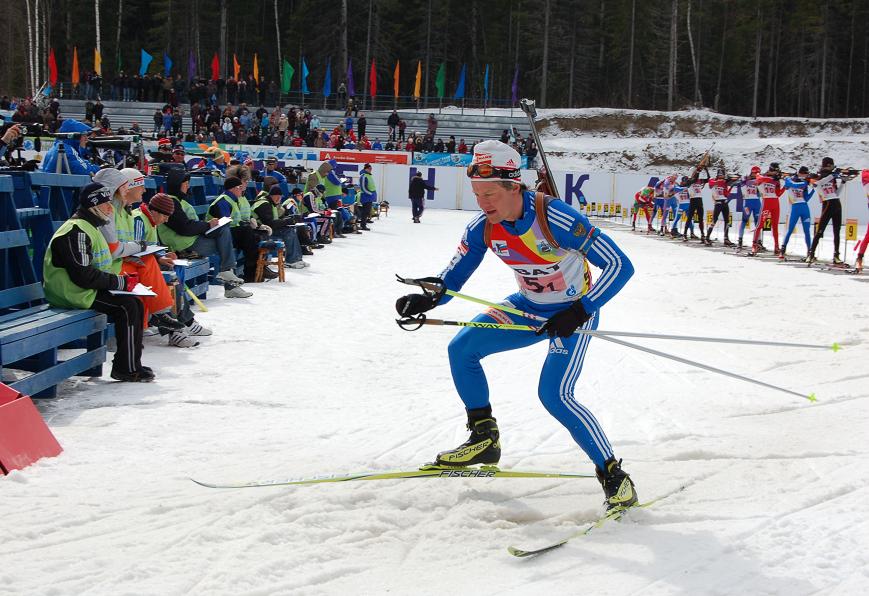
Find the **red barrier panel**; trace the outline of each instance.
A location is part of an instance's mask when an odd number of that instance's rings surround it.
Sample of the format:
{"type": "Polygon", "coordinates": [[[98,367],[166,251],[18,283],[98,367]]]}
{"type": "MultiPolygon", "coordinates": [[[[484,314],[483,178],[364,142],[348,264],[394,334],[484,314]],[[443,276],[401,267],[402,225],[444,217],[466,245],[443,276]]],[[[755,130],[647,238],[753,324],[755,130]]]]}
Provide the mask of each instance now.
{"type": "Polygon", "coordinates": [[[52,457],[61,453],[62,449],[47,426],[30,398],[0,383],[0,472],[5,475],[14,469],[22,469],[44,457],[52,457]]]}

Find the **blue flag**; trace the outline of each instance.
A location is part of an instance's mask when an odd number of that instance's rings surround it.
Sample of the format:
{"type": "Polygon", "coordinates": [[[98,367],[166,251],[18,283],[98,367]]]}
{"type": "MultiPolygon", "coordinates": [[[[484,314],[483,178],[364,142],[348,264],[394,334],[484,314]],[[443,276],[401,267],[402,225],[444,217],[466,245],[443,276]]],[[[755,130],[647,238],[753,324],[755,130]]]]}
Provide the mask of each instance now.
{"type": "Polygon", "coordinates": [[[301,61],[301,91],[305,94],[309,94],[310,92],[307,85],[307,78],[309,74],[309,70],[303,57],[301,61]]]}
{"type": "Polygon", "coordinates": [[[165,76],[169,77],[172,67],[173,63],[171,59],[165,51],[164,53],[163,59],[164,63],[164,70],[165,76]]]}
{"type": "Polygon", "coordinates": [[[153,57],[143,49],[141,51],[141,64],[139,72],[139,76],[144,76],[147,72],[150,64],[153,59],[153,57]]]}
{"type": "Polygon", "coordinates": [[[467,66],[463,64],[458,83],[455,93],[454,98],[457,99],[463,99],[465,95],[466,68],[467,66]]]}
{"type": "Polygon", "coordinates": [[[487,63],[484,76],[484,99],[488,101],[489,93],[489,66],[487,63]]]}
{"type": "Polygon", "coordinates": [[[323,88],[323,96],[327,98],[331,95],[331,59],[327,63],[326,73],[323,88]]]}

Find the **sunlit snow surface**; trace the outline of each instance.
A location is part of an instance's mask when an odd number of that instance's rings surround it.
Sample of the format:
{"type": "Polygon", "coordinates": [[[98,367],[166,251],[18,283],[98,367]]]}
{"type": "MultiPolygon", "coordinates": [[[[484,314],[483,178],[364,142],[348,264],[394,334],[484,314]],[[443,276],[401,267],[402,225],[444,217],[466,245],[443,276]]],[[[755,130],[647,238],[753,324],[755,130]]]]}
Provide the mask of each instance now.
{"type": "MultiPolygon", "coordinates": [[[[636,277],[603,311],[601,329],[730,336],[847,344],[842,352],[652,341],[647,345],[818,396],[817,405],[594,339],[575,393],[596,414],[645,500],[687,484],[685,491],[534,560],[514,559],[506,546],[539,547],[595,518],[603,495],[595,480],[415,480],[227,491],[205,489],[187,480],[238,481],[413,467],[465,439],[463,410],[452,385],[445,351],[454,329],[429,327],[410,334],[395,326],[394,300],[407,290],[392,275],[434,276],[448,263],[471,212],[427,211],[417,226],[398,196],[393,211],[363,235],[338,241],[310,258],[311,269],[287,272],[287,282],[255,285],[253,299],[229,302],[214,290],[200,319],[215,331],[197,350],[174,349],[148,339],[144,362],[156,369],[157,382],[138,386],[99,380],[68,383],[59,398],[39,406],[66,452],[0,481],[0,594],[633,594],[862,594],[869,579],[869,528],[865,505],[869,496],[869,346],[852,344],[869,339],[868,284],[799,267],[739,258],[616,230],[610,232],[636,265],[636,277]]],[[[543,409],[535,395],[545,344],[484,360],[503,442],[502,466],[590,473],[593,468],[566,432],[543,409]]],[[[497,300],[516,289],[510,272],[490,254],[463,291],[497,300]]],[[[434,315],[465,320],[479,307],[456,299],[434,315]]]]}

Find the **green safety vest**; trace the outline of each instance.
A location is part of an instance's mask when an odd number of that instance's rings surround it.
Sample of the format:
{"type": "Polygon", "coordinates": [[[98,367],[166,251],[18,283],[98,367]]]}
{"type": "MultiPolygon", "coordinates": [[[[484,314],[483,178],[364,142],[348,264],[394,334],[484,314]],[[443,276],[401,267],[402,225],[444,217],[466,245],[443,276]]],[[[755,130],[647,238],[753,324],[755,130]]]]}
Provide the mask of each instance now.
{"type": "Polygon", "coordinates": [[[132,214],[133,218],[142,221],[144,232],[144,237],[140,239],[143,240],[149,244],[158,244],[158,239],[157,230],[148,217],[139,209],[133,210],[132,214]]]}
{"type": "Polygon", "coordinates": [[[252,208],[253,211],[252,216],[253,218],[258,219],[256,215],[256,210],[260,208],[264,204],[270,204],[272,208],[272,213],[273,219],[279,219],[280,215],[280,209],[278,205],[276,205],[266,198],[259,198],[254,204],[252,208]]]}
{"type": "MultiPolygon", "coordinates": [[[[199,236],[188,236],[180,235],[165,224],[161,224],[157,228],[160,242],[168,247],[174,252],[183,251],[191,247],[199,236]]],[[[199,219],[193,207],[185,200],[179,200],[181,207],[188,219],[195,220],[199,219]]]]}
{"type": "MultiPolygon", "coordinates": [[[[46,298],[53,307],[63,308],[86,309],[91,308],[98,290],[82,288],[73,283],[66,269],[54,266],[52,262],[51,243],[44,257],[43,267],[44,287],[46,298]]],[[[112,273],[113,260],[107,243],[100,231],[84,219],[70,219],[63,223],[53,236],[51,241],[70,232],[75,226],[87,235],[91,242],[91,265],[104,272],[112,273]]]]}
{"type": "Polygon", "coordinates": [[[248,215],[246,219],[241,218],[241,207],[231,195],[225,194],[221,194],[211,203],[207,217],[207,222],[214,218],[210,212],[211,207],[215,206],[221,199],[225,199],[230,204],[231,210],[230,216],[232,220],[231,227],[237,227],[241,221],[250,220],[250,208],[248,204],[248,215]]]}
{"type": "Polygon", "coordinates": [[[325,188],[323,196],[326,198],[341,197],[343,193],[342,188],[340,184],[336,184],[330,181],[327,177],[322,177],[321,182],[325,188]]]}
{"type": "MultiPolygon", "coordinates": [[[[132,214],[124,207],[122,203],[115,199],[112,200],[114,211],[114,217],[117,236],[119,242],[135,242],[135,223],[132,214]]],[[[115,274],[119,274],[122,266],[122,259],[115,259],[112,265],[112,269],[115,274]]]]}

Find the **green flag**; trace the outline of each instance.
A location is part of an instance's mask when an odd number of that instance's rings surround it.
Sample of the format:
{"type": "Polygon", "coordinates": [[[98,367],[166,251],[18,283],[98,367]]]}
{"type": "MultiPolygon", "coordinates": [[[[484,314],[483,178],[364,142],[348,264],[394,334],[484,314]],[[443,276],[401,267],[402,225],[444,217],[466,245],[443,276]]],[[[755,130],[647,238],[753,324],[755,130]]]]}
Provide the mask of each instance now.
{"type": "Polygon", "coordinates": [[[441,63],[436,76],[435,86],[437,90],[437,94],[438,98],[443,98],[445,94],[445,80],[446,78],[445,63],[441,63]]]}
{"type": "Polygon", "coordinates": [[[289,93],[291,87],[291,83],[294,73],[294,69],[291,65],[287,60],[283,60],[283,64],[281,82],[281,90],[283,94],[289,93]]]}

